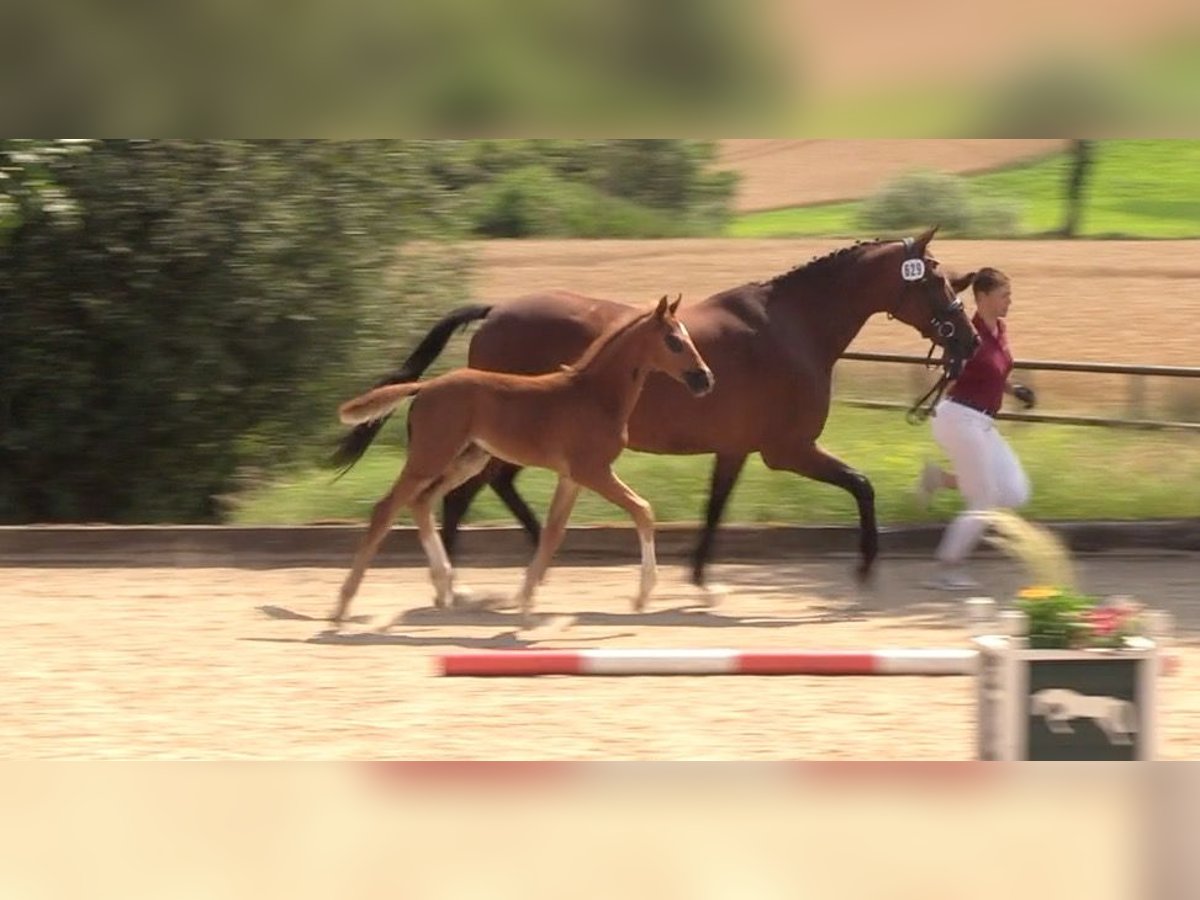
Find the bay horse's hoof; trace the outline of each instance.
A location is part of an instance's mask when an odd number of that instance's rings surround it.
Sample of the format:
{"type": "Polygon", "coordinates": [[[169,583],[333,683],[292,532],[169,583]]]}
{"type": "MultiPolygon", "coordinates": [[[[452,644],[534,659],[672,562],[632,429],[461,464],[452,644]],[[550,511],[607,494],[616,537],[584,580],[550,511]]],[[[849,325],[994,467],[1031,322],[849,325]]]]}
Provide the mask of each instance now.
{"type": "Polygon", "coordinates": [[[703,605],[712,608],[719,606],[721,603],[730,592],[729,588],[725,585],[719,584],[711,585],[697,585],[703,605]]]}

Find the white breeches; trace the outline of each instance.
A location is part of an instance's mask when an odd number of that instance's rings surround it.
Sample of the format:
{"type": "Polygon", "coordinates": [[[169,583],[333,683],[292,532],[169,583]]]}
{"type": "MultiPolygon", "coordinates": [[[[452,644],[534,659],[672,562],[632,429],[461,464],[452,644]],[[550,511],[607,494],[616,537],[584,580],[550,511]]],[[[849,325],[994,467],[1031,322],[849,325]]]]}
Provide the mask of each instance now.
{"type": "Polygon", "coordinates": [[[966,508],[947,528],[937,552],[937,559],[950,563],[960,562],[972,551],[986,530],[987,524],[980,512],[1000,508],[1017,508],[1029,501],[1030,484],[1021,464],[996,427],[996,422],[991,417],[959,404],[944,400],[938,404],[931,424],[934,438],[950,458],[966,508]]]}

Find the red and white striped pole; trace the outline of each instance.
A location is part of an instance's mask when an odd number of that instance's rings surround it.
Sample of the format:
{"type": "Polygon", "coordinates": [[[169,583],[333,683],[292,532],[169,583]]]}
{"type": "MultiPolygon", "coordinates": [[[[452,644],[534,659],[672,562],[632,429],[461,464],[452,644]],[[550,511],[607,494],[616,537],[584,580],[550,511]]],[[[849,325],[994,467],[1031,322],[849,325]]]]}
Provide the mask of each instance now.
{"type": "Polygon", "coordinates": [[[440,656],[441,675],[452,676],[622,675],[966,675],[974,673],[976,652],[964,649],[894,649],[871,651],[736,650],[726,649],[621,649],[525,650],[451,653],[440,656]]]}

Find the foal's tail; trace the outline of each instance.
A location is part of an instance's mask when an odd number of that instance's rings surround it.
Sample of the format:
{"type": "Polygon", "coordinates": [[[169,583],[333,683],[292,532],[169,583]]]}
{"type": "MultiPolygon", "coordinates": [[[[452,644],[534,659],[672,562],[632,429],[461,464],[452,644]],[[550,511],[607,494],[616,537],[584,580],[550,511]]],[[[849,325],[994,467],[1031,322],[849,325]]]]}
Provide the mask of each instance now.
{"type": "MultiPolygon", "coordinates": [[[[464,305],[451,311],[436,323],[399,368],[376,382],[375,387],[415,382],[437,358],[455,332],[473,322],[484,319],[492,310],[492,305],[482,304],[464,305]]],[[[329,461],[332,467],[344,469],[342,475],[361,458],[386,422],[386,416],[381,419],[364,421],[343,437],[329,461]]]]}
{"type": "Polygon", "coordinates": [[[409,383],[388,385],[375,388],[342,404],[339,408],[339,418],[344,425],[359,425],[380,420],[389,415],[407,398],[416,395],[425,385],[421,383],[409,383]]]}

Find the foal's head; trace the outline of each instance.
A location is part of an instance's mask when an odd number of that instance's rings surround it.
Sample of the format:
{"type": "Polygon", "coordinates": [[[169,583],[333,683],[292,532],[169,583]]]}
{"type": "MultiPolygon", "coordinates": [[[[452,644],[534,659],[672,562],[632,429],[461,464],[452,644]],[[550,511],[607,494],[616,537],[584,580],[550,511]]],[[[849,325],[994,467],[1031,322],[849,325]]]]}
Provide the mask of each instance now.
{"type": "Polygon", "coordinates": [[[928,339],[947,350],[951,356],[961,359],[969,359],[978,344],[978,339],[957,293],[970,284],[970,277],[957,280],[941,269],[937,260],[928,254],[928,245],[938,229],[934,226],[916,238],[909,238],[895,251],[895,275],[900,293],[898,301],[889,314],[912,326],[928,339]]]}
{"type": "Polygon", "coordinates": [[[658,370],[683,383],[696,396],[702,396],[710,392],[715,384],[715,377],[695,346],[685,326],[676,318],[675,313],[681,302],[681,294],[674,302],[668,303],[668,297],[664,294],[653,313],[648,316],[644,327],[648,330],[648,347],[646,364],[648,368],[658,370]]]}

